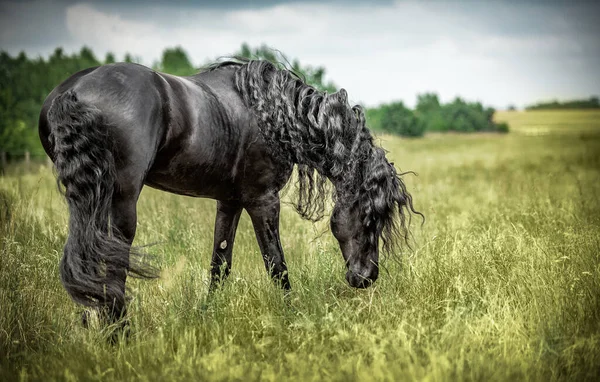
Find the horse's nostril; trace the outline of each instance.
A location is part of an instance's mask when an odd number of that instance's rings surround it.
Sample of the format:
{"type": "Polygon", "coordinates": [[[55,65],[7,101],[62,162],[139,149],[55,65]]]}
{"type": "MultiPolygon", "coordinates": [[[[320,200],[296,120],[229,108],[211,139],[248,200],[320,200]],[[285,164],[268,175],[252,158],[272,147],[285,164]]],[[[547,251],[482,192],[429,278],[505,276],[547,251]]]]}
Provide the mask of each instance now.
{"type": "Polygon", "coordinates": [[[348,283],[351,287],[358,288],[363,289],[361,288],[366,288],[372,285],[375,280],[376,280],[377,276],[373,278],[367,277],[362,276],[351,271],[346,272],[346,279],[348,283]]]}

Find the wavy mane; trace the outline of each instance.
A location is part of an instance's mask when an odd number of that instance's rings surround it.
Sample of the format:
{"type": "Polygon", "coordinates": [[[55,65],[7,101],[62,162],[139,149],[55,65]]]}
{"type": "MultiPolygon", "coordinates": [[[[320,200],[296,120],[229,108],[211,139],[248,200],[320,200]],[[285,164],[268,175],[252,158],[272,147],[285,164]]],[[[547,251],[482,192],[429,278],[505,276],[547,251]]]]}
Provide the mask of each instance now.
{"type": "Polygon", "coordinates": [[[293,205],[302,218],[314,221],[320,220],[324,216],[325,204],[328,195],[327,178],[336,186],[332,196],[338,203],[358,203],[363,226],[368,233],[369,242],[375,244],[381,236],[385,252],[391,252],[401,238],[408,242],[411,212],[423,216],[414,209],[411,196],[393,165],[388,162],[383,149],[373,144],[373,138],[365,123],[365,117],[362,107],[349,105],[346,91],[342,89],[333,95],[322,92],[307,84],[295,73],[267,61],[253,60],[229,61],[215,65],[208,69],[236,65],[235,84],[245,103],[255,114],[262,134],[278,160],[297,165],[297,194],[293,205]]]}

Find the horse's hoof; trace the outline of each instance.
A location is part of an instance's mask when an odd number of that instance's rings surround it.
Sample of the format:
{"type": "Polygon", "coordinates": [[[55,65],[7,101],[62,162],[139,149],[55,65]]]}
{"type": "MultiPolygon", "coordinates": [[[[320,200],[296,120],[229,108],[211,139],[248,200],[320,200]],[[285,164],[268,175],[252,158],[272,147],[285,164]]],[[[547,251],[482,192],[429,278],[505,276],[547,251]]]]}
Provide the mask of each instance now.
{"type": "Polygon", "coordinates": [[[90,325],[90,319],[91,321],[90,312],[86,310],[84,310],[81,315],[81,319],[82,325],[85,329],[88,329],[90,325]]]}
{"type": "Polygon", "coordinates": [[[127,342],[131,335],[131,331],[130,322],[128,319],[124,318],[109,326],[108,329],[109,330],[107,338],[109,344],[115,345],[122,339],[127,342]]]}

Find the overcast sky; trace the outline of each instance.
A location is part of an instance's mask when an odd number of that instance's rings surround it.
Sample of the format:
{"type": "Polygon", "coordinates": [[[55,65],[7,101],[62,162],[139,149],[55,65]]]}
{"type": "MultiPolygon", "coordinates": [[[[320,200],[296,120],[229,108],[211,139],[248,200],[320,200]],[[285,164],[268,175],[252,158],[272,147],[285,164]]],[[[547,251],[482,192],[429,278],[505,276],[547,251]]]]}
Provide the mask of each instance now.
{"type": "Polygon", "coordinates": [[[241,1],[72,1],[26,0],[0,3],[0,49],[15,55],[22,50],[31,56],[47,56],[59,45],[70,53],[87,44],[101,59],[110,50],[121,60],[127,51],[149,66],[159,58],[164,48],[180,45],[187,51],[194,64],[200,65],[210,59],[234,53],[244,41],[254,46],[264,43],[305,64],[322,65],[327,69],[328,78],[347,90],[351,100],[370,106],[399,99],[412,106],[418,93],[436,91],[444,102],[458,96],[501,108],[513,103],[520,107],[540,100],[582,98],[600,94],[600,4],[596,2],[570,1],[502,1],[426,2],[404,1],[279,1],[271,0],[241,1]]]}

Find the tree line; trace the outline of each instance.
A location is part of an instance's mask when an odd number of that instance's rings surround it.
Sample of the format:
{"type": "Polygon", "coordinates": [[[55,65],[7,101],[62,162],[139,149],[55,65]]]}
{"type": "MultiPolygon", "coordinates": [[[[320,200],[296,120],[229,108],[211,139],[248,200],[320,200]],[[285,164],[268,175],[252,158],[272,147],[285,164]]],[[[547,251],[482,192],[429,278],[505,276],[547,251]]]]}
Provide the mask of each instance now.
{"type": "MultiPolygon", "coordinates": [[[[29,152],[33,155],[44,155],[37,133],[37,123],[41,106],[44,100],[54,87],[71,75],[80,70],[105,63],[115,63],[115,56],[109,52],[103,61],[98,60],[89,47],[83,47],[80,52],[69,55],[64,52],[62,48],[58,48],[46,59],[40,57],[36,58],[29,58],[23,51],[15,57],[10,57],[5,51],[0,52],[0,151],[4,152],[13,157],[29,152]]],[[[132,62],[133,58],[129,55],[125,55],[124,61],[132,62]]]]}
{"type": "Polygon", "coordinates": [[[599,98],[594,96],[587,99],[582,99],[570,100],[562,102],[557,101],[543,102],[531,105],[526,107],[526,110],[540,110],[563,109],[596,109],[600,108],[599,98]]]}
{"type": "MultiPolygon", "coordinates": [[[[103,59],[98,59],[89,47],[83,47],[78,53],[66,54],[62,48],[58,48],[46,59],[41,57],[31,58],[22,52],[13,58],[4,51],[0,52],[0,151],[8,154],[9,157],[16,157],[28,152],[35,156],[44,156],[37,134],[37,122],[42,103],[53,88],[74,73],[86,68],[119,61],[112,52],[107,53],[103,59]]],[[[402,102],[395,102],[368,109],[366,113],[368,125],[373,131],[408,136],[421,136],[426,131],[456,131],[461,132],[494,131],[507,132],[509,127],[504,124],[497,124],[493,122],[494,109],[484,107],[479,103],[467,102],[459,98],[450,103],[441,104],[436,94],[427,94],[419,95],[415,110],[408,109],[402,102]]],[[[303,65],[296,59],[290,61],[281,53],[263,45],[253,48],[243,43],[239,50],[233,56],[270,60],[280,64],[294,71],[308,83],[320,90],[331,93],[336,91],[337,86],[325,77],[326,71],[324,67],[303,65]]],[[[154,69],[177,75],[191,75],[198,72],[198,68],[194,66],[185,51],[180,47],[164,49],[160,60],[151,65],[154,69]]],[[[140,60],[127,53],[121,60],[125,62],[135,62],[140,60]]]]}
{"type": "Polygon", "coordinates": [[[413,111],[401,102],[395,102],[386,104],[367,110],[367,119],[371,130],[409,137],[420,137],[426,132],[459,132],[463,133],[480,132],[496,132],[505,133],[509,131],[509,126],[505,123],[496,123],[493,119],[495,111],[492,107],[485,107],[479,102],[468,102],[458,97],[451,102],[444,104],[440,102],[437,94],[432,93],[418,94],[416,107],[413,111]]]}

